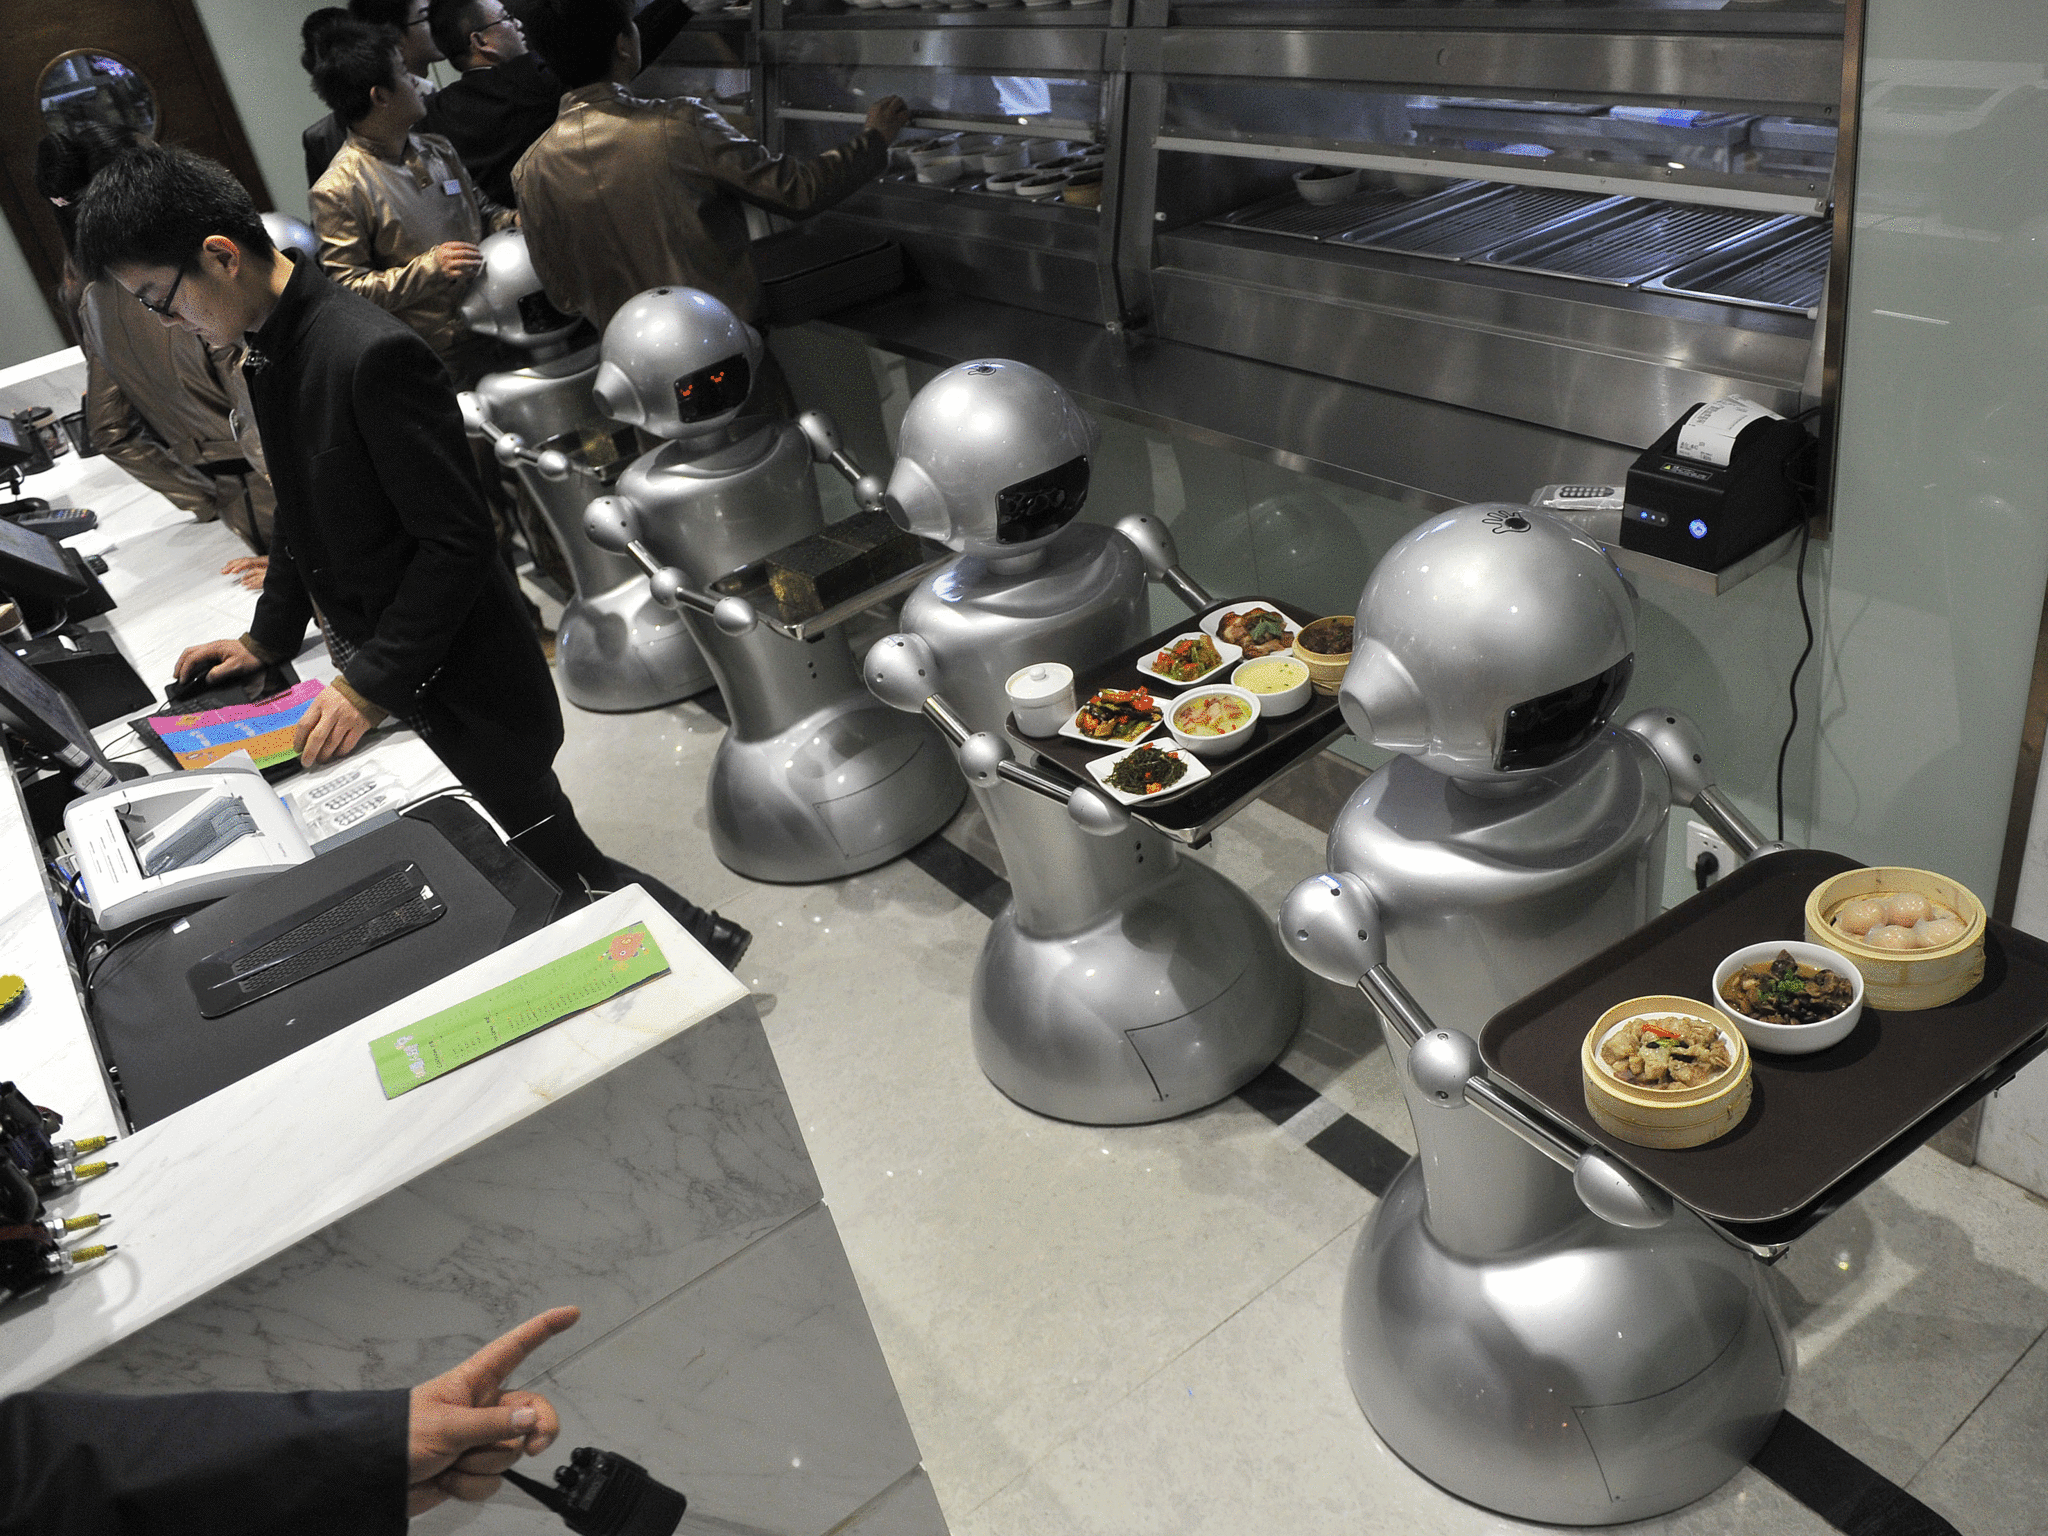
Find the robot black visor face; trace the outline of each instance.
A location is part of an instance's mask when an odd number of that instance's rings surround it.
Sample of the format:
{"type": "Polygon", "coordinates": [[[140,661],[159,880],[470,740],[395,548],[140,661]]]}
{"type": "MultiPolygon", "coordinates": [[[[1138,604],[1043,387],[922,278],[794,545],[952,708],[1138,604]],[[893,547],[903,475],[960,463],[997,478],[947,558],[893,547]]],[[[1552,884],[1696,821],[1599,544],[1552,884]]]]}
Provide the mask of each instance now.
{"type": "Polygon", "coordinates": [[[1632,674],[1632,654],[1601,673],[1566,688],[1513,705],[1506,711],[1505,728],[1495,762],[1497,771],[1535,770],[1557,763],[1589,742],[1606,722],[1625,693],[1632,674]]]}
{"type": "Polygon", "coordinates": [[[535,291],[518,299],[518,310],[522,327],[530,335],[541,335],[568,327],[574,320],[554,307],[543,292],[535,291]]]}
{"type": "Polygon", "coordinates": [[[676,380],[674,386],[680,422],[688,425],[734,410],[744,404],[751,386],[750,367],[746,356],[737,354],[676,380]]]}
{"type": "Polygon", "coordinates": [[[1041,538],[1059,529],[1079,514],[1086,500],[1090,471],[1087,457],[1080,455],[1050,470],[1002,489],[997,495],[997,536],[1000,543],[1022,543],[1041,538]]]}

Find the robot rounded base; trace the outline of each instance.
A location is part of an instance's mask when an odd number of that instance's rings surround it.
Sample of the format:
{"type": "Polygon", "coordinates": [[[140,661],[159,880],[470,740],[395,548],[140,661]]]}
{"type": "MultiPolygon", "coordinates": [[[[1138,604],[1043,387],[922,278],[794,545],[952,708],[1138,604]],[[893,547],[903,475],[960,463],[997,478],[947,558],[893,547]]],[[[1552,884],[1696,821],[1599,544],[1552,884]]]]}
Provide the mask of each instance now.
{"type": "Polygon", "coordinates": [[[645,577],[639,577],[589,598],[578,595],[565,607],[556,627],[556,660],[565,695],[574,706],[591,712],[620,713],[646,710],[695,696],[715,686],[715,679],[692,635],[679,616],[654,602],[645,577]]]}
{"type": "Polygon", "coordinates": [[[1464,1500],[1518,1519],[1570,1526],[1608,1525],[1651,1518],[1704,1497],[1739,1471],[1767,1437],[1787,1399],[1793,1353],[1767,1270],[1681,1210],[1664,1229],[1631,1232],[1587,1217],[1550,1239],[1505,1257],[1466,1260],[1442,1248],[1427,1231],[1421,1166],[1412,1160],[1388,1191],[1353,1255],[1343,1306],[1344,1363],[1357,1401],[1380,1438],[1415,1471],[1464,1500]]]}
{"type": "Polygon", "coordinates": [[[748,879],[770,883],[818,883],[877,867],[914,847],[948,823],[965,798],[966,785],[940,737],[922,718],[898,713],[863,693],[819,710],[772,737],[745,741],[728,731],[714,758],[706,802],[714,852],[725,866],[748,879]]]}
{"type": "Polygon", "coordinates": [[[1019,929],[1013,906],[998,916],[981,953],[970,993],[972,1036],[979,1065],[997,1089],[1022,1106],[1056,1119],[1092,1125],[1145,1124],[1194,1112],[1235,1092],[1279,1057],[1297,1031],[1304,999],[1301,973],[1280,947],[1271,921],[1242,890],[1205,865],[1179,859],[1164,879],[1125,894],[1092,925],[1074,934],[1038,937],[1019,929]]]}

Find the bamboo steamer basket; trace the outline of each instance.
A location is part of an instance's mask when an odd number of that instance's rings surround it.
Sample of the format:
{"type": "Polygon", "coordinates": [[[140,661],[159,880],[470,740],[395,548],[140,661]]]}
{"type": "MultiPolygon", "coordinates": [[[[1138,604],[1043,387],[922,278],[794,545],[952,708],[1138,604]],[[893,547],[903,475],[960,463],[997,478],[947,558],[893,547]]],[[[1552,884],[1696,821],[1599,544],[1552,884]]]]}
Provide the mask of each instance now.
{"type": "Polygon", "coordinates": [[[1805,905],[1806,940],[1829,947],[1850,959],[1864,976],[1867,1005],[1886,1011],[1917,1011],[1941,1006],[1972,991],[1984,977],[1987,915],[1982,903],[1968,888],[1938,873],[1905,867],[1869,867],[1850,870],[1821,883],[1809,895],[1805,905]],[[1949,945],[1915,951],[1897,951],[1873,947],[1835,929],[1830,920],[1843,904],[1856,897],[1915,891],[1954,911],[1966,924],[1965,933],[1949,945]]]}
{"type": "Polygon", "coordinates": [[[1610,1135],[1634,1145],[1658,1149],[1680,1149],[1706,1144],[1731,1131],[1745,1116],[1752,1098],[1751,1061],[1746,1041],[1713,1006],[1692,999],[1663,994],[1633,998],[1602,1013],[1581,1045],[1585,1103],[1595,1122],[1610,1135]],[[1732,1067],[1704,1086],[1654,1091],[1620,1082],[1598,1060],[1598,1048],[1612,1030],[1633,1017],[1674,1013],[1715,1028],[1728,1044],[1732,1067]]]}
{"type": "MultiPolygon", "coordinates": [[[[1304,625],[1297,632],[1292,653],[1308,668],[1312,690],[1325,695],[1336,694],[1352,658],[1352,652],[1337,654],[1319,652],[1306,647],[1302,639],[1312,625],[1304,625]]],[[[1314,624],[1335,623],[1348,631],[1353,629],[1355,619],[1350,615],[1335,615],[1313,621],[1314,624]]]]}

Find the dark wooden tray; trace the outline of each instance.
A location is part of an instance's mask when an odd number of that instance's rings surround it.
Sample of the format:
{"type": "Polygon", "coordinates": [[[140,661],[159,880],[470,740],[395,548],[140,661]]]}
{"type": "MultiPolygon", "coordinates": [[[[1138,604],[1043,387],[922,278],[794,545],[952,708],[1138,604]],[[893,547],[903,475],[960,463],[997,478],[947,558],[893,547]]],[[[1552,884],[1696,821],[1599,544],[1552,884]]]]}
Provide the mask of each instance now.
{"type": "Polygon", "coordinates": [[[1996,1088],[2048,1046],[2048,944],[1999,922],[1989,924],[1985,980],[1968,995],[1940,1008],[1909,1013],[1866,1009],[1854,1032],[1827,1051],[1796,1057],[1752,1052],[1753,1103],[1734,1131],[1699,1148],[1657,1151],[1620,1142],[1597,1127],[1584,1106],[1580,1050],[1586,1032],[1605,1009],[1637,995],[1674,994],[1711,1002],[1712,971],[1728,954],[1751,943],[1803,938],[1805,898],[1819,882],[1858,864],[1839,854],[1801,849],[1754,861],[1493,1017],[1478,1042],[1488,1067],[1501,1080],[1745,1242],[1766,1246],[1790,1242],[1889,1170],[1961,1111],[1996,1088]]]}
{"type": "MultiPolygon", "coordinates": [[[[1231,756],[1203,759],[1212,777],[1181,795],[1129,807],[1133,814],[1178,837],[1200,845],[1216,827],[1303,759],[1325,746],[1345,731],[1336,696],[1312,692],[1308,703],[1294,714],[1274,719],[1262,716],[1254,726],[1251,742],[1231,756]]],[[[1076,671],[1076,700],[1084,701],[1102,688],[1149,688],[1160,701],[1171,703],[1196,685],[1165,684],[1137,670],[1135,662],[1157,652],[1173,637],[1194,630],[1206,613],[1255,601],[1273,606],[1299,628],[1322,616],[1286,602],[1254,595],[1218,601],[1213,607],[1114,656],[1092,672],[1076,671]]],[[[1086,764],[1123,748],[1123,743],[1092,745],[1059,735],[1043,738],[1023,735],[1012,714],[1004,723],[1012,742],[1092,786],[1086,764]]],[[[1149,741],[1171,747],[1172,740],[1162,727],[1149,741]]],[[[1208,681],[1228,681],[1229,668],[1208,681]]]]}

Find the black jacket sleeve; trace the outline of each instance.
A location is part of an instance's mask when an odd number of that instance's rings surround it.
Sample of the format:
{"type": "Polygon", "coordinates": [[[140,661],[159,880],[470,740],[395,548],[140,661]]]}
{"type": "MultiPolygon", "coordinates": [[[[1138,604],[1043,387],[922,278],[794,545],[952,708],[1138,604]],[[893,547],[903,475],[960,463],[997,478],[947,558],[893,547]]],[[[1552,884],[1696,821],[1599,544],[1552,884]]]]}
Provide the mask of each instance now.
{"type": "Polygon", "coordinates": [[[401,1536],[406,1527],[408,1391],[376,1392],[224,1393],[136,1396],[87,1393],[27,1393],[0,1400],[0,1536],[334,1536],[401,1536]]]}
{"type": "Polygon", "coordinates": [[[259,593],[250,633],[267,660],[286,661],[297,655],[315,611],[282,528],[276,528],[273,533],[263,585],[259,593]]]}

